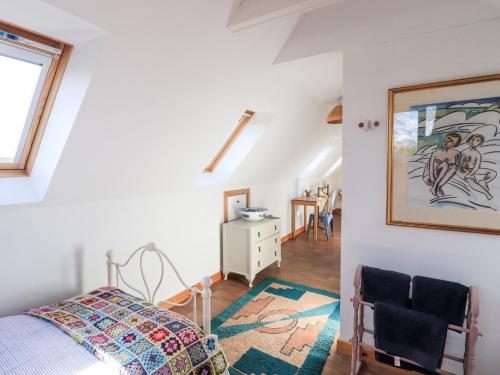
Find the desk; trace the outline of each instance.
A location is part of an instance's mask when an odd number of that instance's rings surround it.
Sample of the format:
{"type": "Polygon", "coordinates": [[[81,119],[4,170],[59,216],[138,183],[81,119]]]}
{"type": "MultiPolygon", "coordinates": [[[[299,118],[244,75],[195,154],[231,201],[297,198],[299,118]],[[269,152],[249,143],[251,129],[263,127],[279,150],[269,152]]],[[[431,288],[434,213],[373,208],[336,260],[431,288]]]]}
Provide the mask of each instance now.
{"type": "Polygon", "coordinates": [[[293,239],[295,236],[295,230],[296,210],[296,206],[304,205],[304,226],[307,231],[307,220],[308,222],[307,207],[309,206],[314,207],[314,231],[313,229],[314,237],[313,235],[314,240],[318,240],[318,222],[319,208],[322,203],[327,197],[309,197],[311,198],[303,197],[295,198],[291,200],[292,215],[291,216],[291,234],[293,239]]]}

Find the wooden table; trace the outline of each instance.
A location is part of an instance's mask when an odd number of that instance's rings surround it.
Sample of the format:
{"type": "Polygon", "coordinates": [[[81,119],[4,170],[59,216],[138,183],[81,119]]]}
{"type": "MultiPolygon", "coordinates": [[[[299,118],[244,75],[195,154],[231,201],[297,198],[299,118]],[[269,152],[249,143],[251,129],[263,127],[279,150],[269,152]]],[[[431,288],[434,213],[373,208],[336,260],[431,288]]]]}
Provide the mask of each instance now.
{"type": "Polygon", "coordinates": [[[307,207],[309,206],[314,207],[314,223],[313,236],[314,240],[318,240],[318,222],[319,208],[322,203],[328,197],[309,197],[311,198],[303,197],[298,198],[291,199],[291,206],[292,210],[291,219],[291,232],[292,238],[295,238],[295,228],[296,210],[296,206],[304,205],[304,226],[307,231],[307,219],[308,221],[307,212],[307,207]]]}

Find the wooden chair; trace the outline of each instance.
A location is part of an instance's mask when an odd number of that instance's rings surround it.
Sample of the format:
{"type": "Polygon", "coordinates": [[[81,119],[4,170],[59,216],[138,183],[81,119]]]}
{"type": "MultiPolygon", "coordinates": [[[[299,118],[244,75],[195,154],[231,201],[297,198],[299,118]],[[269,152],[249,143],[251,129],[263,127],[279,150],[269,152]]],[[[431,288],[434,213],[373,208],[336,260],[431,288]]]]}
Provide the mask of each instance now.
{"type": "Polygon", "coordinates": [[[318,197],[325,196],[329,196],[330,192],[330,189],[329,184],[327,184],[321,187],[318,186],[317,195],[318,197]]]}

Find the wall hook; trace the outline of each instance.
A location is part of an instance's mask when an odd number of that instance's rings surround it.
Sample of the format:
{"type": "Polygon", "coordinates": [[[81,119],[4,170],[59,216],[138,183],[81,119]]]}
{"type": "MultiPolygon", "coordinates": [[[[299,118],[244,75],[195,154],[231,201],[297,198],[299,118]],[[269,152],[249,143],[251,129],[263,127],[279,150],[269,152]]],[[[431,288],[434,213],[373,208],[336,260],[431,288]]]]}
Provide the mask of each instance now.
{"type": "Polygon", "coordinates": [[[366,124],[363,122],[358,123],[358,127],[366,131],[373,130],[379,126],[380,124],[380,123],[377,119],[376,121],[368,120],[366,124]]]}

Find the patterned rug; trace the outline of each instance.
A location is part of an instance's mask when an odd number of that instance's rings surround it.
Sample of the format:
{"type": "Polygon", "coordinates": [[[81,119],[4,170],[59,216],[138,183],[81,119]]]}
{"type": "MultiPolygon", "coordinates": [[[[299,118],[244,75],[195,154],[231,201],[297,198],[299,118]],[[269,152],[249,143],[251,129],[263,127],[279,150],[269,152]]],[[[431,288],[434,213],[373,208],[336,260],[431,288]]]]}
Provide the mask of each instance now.
{"type": "Polygon", "coordinates": [[[219,340],[232,367],[229,371],[231,375],[251,374],[282,375],[309,375],[320,374],[339,329],[340,295],[335,293],[273,278],[267,278],[222,313],[212,321],[213,333],[219,336],[219,340]]]}

